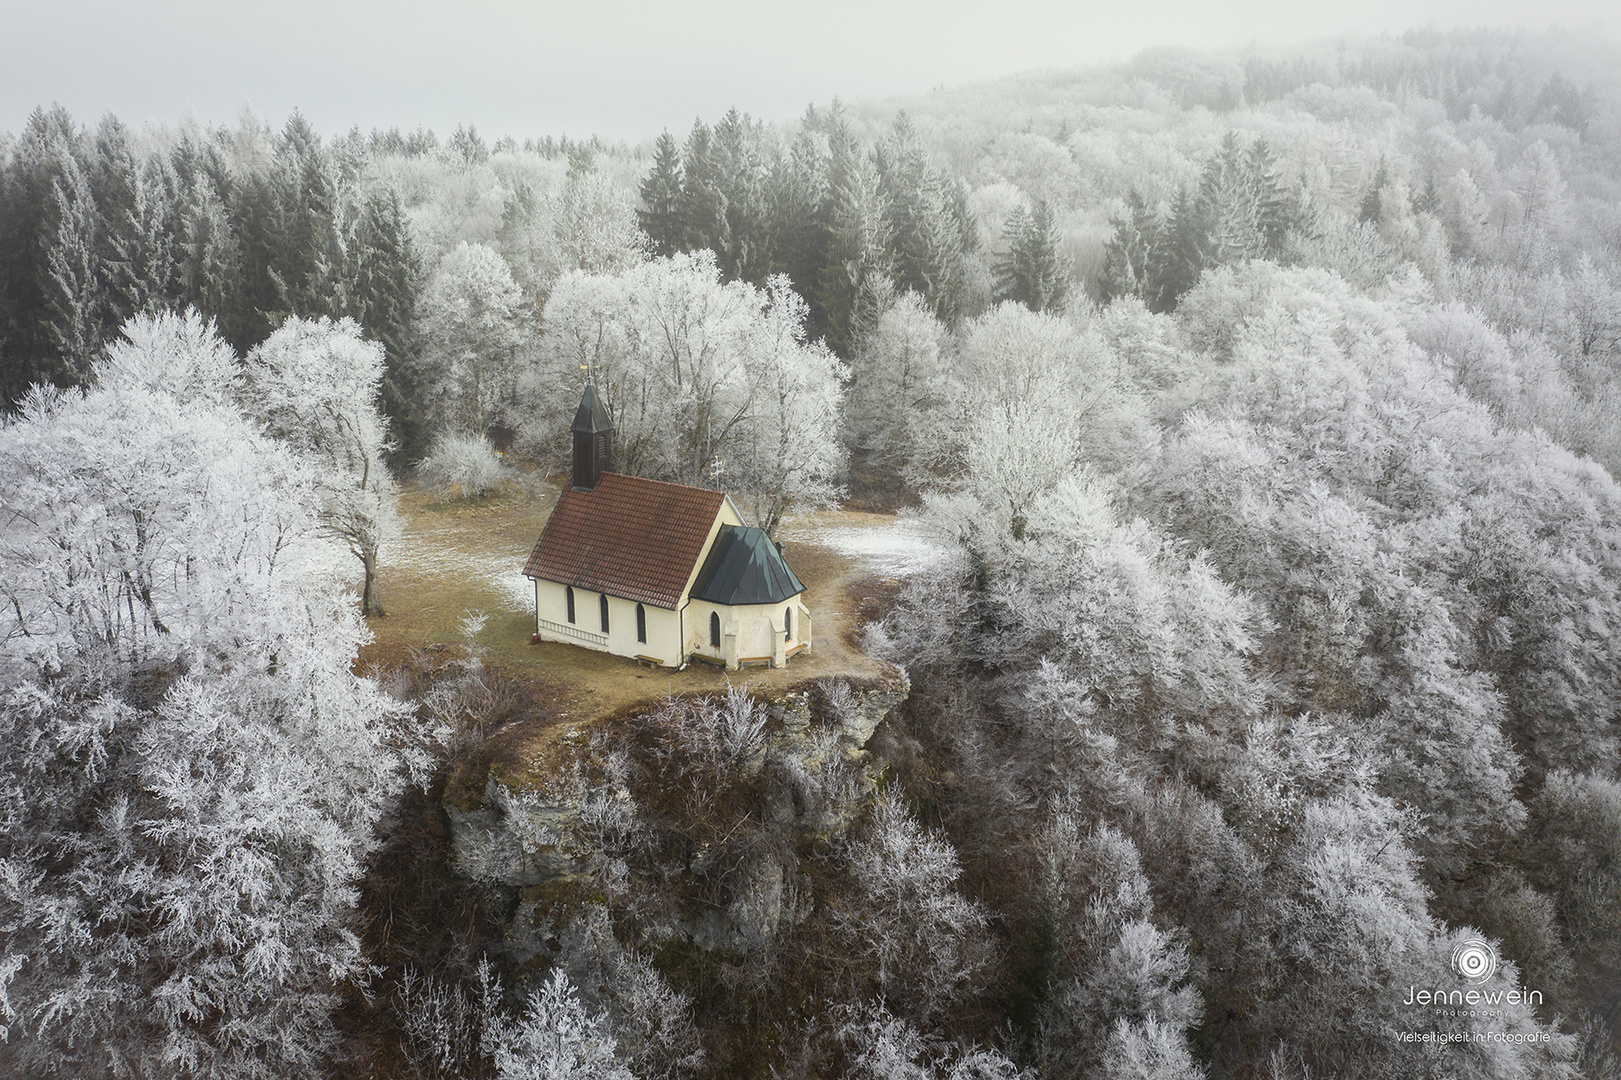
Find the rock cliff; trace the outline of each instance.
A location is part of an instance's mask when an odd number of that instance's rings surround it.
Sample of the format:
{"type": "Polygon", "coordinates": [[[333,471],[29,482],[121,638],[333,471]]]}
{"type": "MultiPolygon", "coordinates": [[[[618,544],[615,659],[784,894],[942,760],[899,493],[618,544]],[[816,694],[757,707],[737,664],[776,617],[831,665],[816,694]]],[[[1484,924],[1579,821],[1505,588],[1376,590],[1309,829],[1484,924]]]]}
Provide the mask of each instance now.
{"type": "Polygon", "coordinates": [[[511,892],[515,900],[506,945],[513,961],[523,964],[547,951],[572,903],[585,899],[631,904],[657,927],[656,938],[687,941],[705,950],[748,956],[770,943],[785,923],[801,920],[816,905],[815,886],[800,867],[802,856],[835,843],[856,822],[876,791],[888,764],[868,748],[878,727],[910,693],[905,674],[897,671],[891,677],[854,686],[844,681],[819,681],[763,701],[666,704],[593,731],[561,730],[561,749],[547,770],[516,787],[490,775],[476,807],[449,806],[453,872],[511,892]]]}

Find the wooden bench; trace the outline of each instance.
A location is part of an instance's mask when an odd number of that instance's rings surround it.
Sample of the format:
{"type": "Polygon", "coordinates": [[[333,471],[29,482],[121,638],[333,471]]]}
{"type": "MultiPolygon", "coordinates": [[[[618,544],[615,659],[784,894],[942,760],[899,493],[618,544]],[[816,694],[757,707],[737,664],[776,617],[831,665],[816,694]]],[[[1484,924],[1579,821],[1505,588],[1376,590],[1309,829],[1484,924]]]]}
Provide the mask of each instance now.
{"type": "Polygon", "coordinates": [[[722,659],[695,652],[689,655],[688,659],[723,668],[726,666],[725,661],[722,659]]]}
{"type": "Polygon", "coordinates": [[[665,665],[662,659],[652,657],[646,655],[638,654],[633,658],[641,665],[645,665],[651,667],[661,667],[665,665]]]}
{"type": "Polygon", "coordinates": [[[739,658],[739,668],[760,665],[770,666],[772,659],[769,655],[760,657],[747,657],[739,658]]]}
{"type": "Polygon", "coordinates": [[[803,642],[787,650],[785,654],[786,657],[792,657],[800,652],[810,648],[810,643],[803,642]]]}

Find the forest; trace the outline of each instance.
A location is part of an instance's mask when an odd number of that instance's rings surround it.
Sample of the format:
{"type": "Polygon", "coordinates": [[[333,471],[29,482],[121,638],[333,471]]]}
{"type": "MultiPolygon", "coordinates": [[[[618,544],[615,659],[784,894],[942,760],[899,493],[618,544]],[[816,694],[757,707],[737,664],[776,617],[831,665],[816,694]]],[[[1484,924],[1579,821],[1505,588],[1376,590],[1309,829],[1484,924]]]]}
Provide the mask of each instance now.
{"type": "Polygon", "coordinates": [[[42,105],[0,153],[0,1073],[26,1077],[817,1078],[861,1080],[1467,1078],[1621,1079],[1621,385],[1621,52],[1589,34],[1433,30],[1331,45],[1218,54],[1153,49],[1116,68],[1039,73],[895,101],[819,104],[782,121],[729,112],[638,143],[389,130],[322,135],[303,118],[132,128],[42,105]],[[486,663],[470,631],[397,670],[355,670],[370,618],[384,618],[378,554],[399,541],[402,484],[476,493],[566,465],[565,431],[587,376],[610,407],[622,472],[726,490],[773,537],[793,510],[847,504],[898,512],[940,540],[947,557],[896,587],[860,646],[905,674],[905,701],[861,729],[872,688],[826,680],[806,689],[803,734],[748,694],[667,699],[579,739],[542,794],[578,806],[581,879],[519,891],[447,849],[445,817],[476,783],[484,732],[553,718],[546,691],[486,663]],[[860,727],[870,770],[845,763],[838,740],[860,727]]]}

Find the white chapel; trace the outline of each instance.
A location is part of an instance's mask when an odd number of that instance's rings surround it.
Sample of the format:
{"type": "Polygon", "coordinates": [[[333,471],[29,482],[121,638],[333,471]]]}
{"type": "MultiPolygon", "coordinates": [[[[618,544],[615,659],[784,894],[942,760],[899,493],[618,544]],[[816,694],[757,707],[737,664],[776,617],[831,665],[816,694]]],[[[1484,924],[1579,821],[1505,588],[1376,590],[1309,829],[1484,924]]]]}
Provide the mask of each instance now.
{"type": "Polygon", "coordinates": [[[756,663],[779,667],[811,645],[811,615],[804,603],[805,588],[764,530],[746,526],[730,497],[721,492],[612,473],[613,425],[593,385],[587,384],[573,422],[572,484],[562,493],[523,571],[535,585],[535,634],[539,640],[560,641],[674,669],[696,659],[733,669],[756,663]]]}

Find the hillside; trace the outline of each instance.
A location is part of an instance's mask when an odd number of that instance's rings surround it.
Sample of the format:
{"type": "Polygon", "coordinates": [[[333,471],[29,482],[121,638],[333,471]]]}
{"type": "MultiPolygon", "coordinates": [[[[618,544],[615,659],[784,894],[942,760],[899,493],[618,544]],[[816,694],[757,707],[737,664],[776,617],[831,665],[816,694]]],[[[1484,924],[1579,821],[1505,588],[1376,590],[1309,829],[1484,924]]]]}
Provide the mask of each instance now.
{"type": "Polygon", "coordinates": [[[1219,55],[1154,49],[1110,70],[1045,72],[893,102],[823,105],[778,123],[729,112],[639,146],[387,130],[325,137],[302,118],[130,130],[110,115],[90,131],[54,107],[0,144],[0,817],[0,1071],[29,1075],[946,1078],[1582,1078],[1621,1071],[1621,97],[1617,48],[1591,34],[1449,31],[1219,55]],[[586,380],[613,426],[616,472],[728,492],[809,584],[816,646],[782,670],[664,672],[560,645],[533,645],[523,562],[550,508],[586,380]]]}

